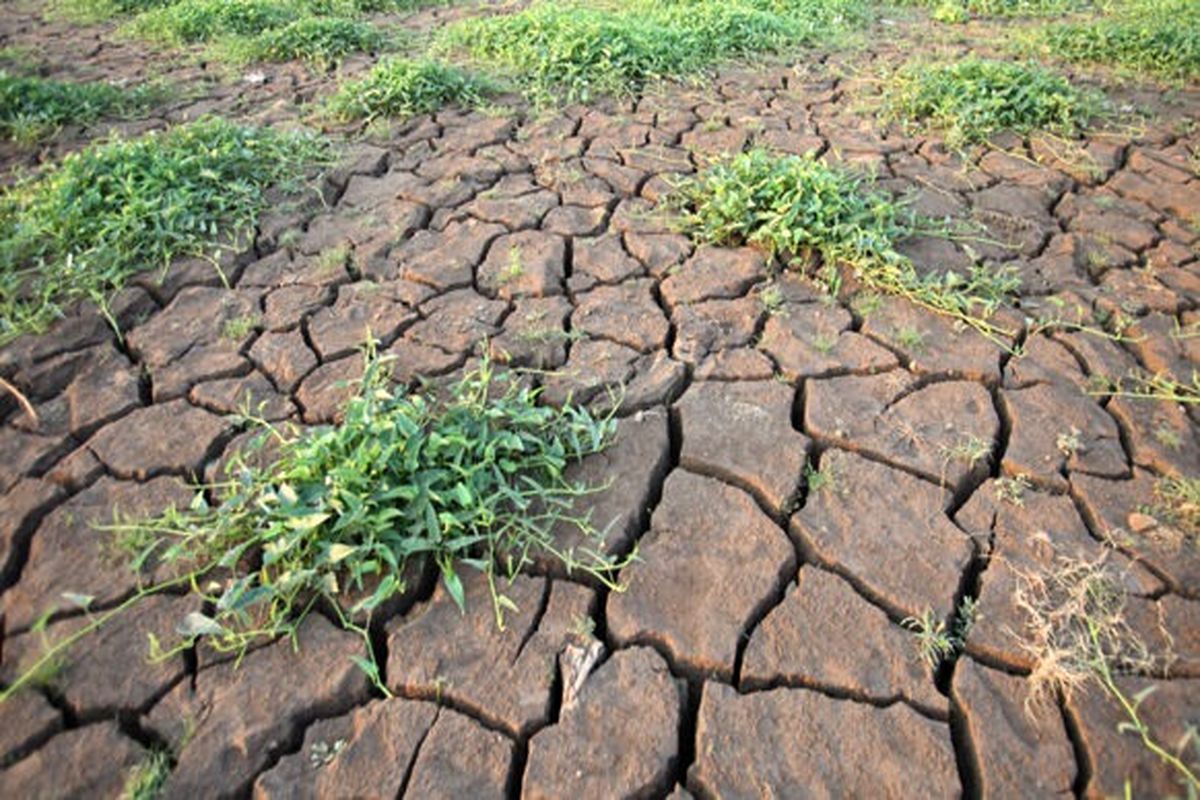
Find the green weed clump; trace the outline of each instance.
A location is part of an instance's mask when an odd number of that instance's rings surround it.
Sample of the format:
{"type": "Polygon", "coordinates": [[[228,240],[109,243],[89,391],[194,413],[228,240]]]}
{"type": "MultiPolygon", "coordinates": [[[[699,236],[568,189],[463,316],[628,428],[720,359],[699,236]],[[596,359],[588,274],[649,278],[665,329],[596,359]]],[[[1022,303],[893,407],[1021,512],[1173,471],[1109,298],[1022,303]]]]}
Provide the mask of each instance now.
{"type": "Polygon", "coordinates": [[[1075,88],[1063,77],[1034,65],[972,58],[954,63],[938,64],[912,63],[899,70],[884,91],[884,114],[886,118],[924,124],[944,132],[947,145],[957,147],[983,142],[998,132],[1009,131],[1022,135],[1038,130],[1046,130],[1065,136],[1075,136],[1104,109],[1103,99],[1096,93],[1075,88]]]}
{"type": "Polygon", "coordinates": [[[1033,35],[1032,42],[1042,53],[1073,62],[1105,65],[1170,81],[1184,82],[1200,80],[1200,4],[1192,0],[1130,0],[1126,2],[1109,4],[1110,11],[1097,19],[1067,22],[1047,26],[1033,35]]]}
{"type": "Polygon", "coordinates": [[[235,37],[222,48],[222,54],[226,59],[237,63],[274,62],[301,60],[320,66],[336,64],[352,53],[378,50],[386,44],[386,38],[378,28],[366,22],[342,17],[323,17],[311,16],[295,20],[280,28],[272,28],[252,37],[235,37]]]}
{"type": "Polygon", "coordinates": [[[1094,5],[1093,0],[906,0],[905,4],[931,8],[941,21],[954,22],[963,21],[970,15],[994,17],[1025,17],[1048,16],[1088,9],[1094,5]]]}
{"type": "Polygon", "coordinates": [[[130,34],[146,40],[177,46],[209,41],[226,36],[254,36],[271,29],[280,28],[300,18],[302,10],[298,3],[288,0],[180,0],[178,2],[139,14],[123,29],[130,34]]]}
{"type": "Polygon", "coordinates": [[[683,182],[669,201],[680,213],[680,224],[697,242],[728,246],[752,245],[772,256],[803,263],[819,258],[824,267],[819,274],[831,290],[838,288],[838,266],[848,265],[867,289],[903,296],[926,308],[955,317],[994,338],[1000,331],[985,320],[1019,287],[1019,280],[1010,270],[975,266],[967,277],[954,272],[921,274],[897,248],[900,241],[921,231],[918,219],[888,195],[870,190],[866,179],[848,170],[833,168],[811,156],[778,156],[757,148],[715,164],[696,177],[683,182]]]}
{"type": "Polygon", "coordinates": [[[310,134],[240,126],[218,119],[208,119],[130,140],[118,139],[70,154],[57,166],[0,194],[0,343],[23,333],[41,331],[69,304],[88,297],[100,304],[132,274],[149,269],[165,269],[178,256],[212,254],[219,235],[238,235],[253,229],[269,186],[297,189],[302,176],[329,158],[327,145],[310,134]]]}
{"type": "Polygon", "coordinates": [[[819,41],[866,19],[865,3],[857,0],[624,0],[611,4],[540,2],[518,13],[468,20],[450,26],[438,37],[437,48],[461,53],[506,73],[539,101],[587,101],[598,94],[627,95],[637,93],[647,82],[659,78],[679,78],[694,75],[722,60],[780,51],[819,41]]]}
{"type": "Polygon", "coordinates": [[[600,534],[574,509],[576,500],[596,490],[567,480],[566,466],[611,444],[617,421],[569,404],[560,408],[539,404],[538,391],[524,386],[511,374],[496,374],[488,361],[448,389],[442,397],[397,394],[391,384],[387,363],[368,348],[364,377],[340,424],[300,432],[253,421],[264,428],[256,446],[271,438],[278,455],[268,467],[253,466],[239,454],[228,464],[228,482],[211,487],[221,502],[209,506],[200,492],[190,508],[122,527],[121,540],[136,552],[135,567],[151,556],[169,565],[233,570],[211,601],[213,611],[202,617],[191,615],[187,633],[207,635],[215,647],[238,652],[260,637],[272,638],[291,630],[319,597],[353,615],[368,614],[406,588],[406,568],[414,559],[435,565],[449,594],[461,608],[465,602],[461,570],[481,570],[489,580],[498,625],[512,605],[500,583],[528,564],[532,554],[548,555],[615,588],[615,575],[625,561],[603,553],[600,534]],[[550,531],[560,522],[575,523],[588,537],[587,547],[561,550],[550,531]],[[348,610],[337,601],[350,592],[360,599],[348,610]]]}
{"type": "Polygon", "coordinates": [[[388,58],[380,61],[364,78],[342,85],[328,103],[328,111],[340,120],[369,120],[388,117],[402,117],[432,112],[452,102],[469,106],[481,104],[493,88],[490,82],[456,67],[431,60],[415,60],[404,58],[388,58]]]}
{"type": "Polygon", "coordinates": [[[63,125],[71,123],[86,125],[105,117],[126,118],[145,110],[157,94],[153,89],[142,87],[128,89],[102,83],[75,83],[42,78],[17,76],[0,69],[0,136],[24,143],[31,143],[51,134],[63,125]]]}

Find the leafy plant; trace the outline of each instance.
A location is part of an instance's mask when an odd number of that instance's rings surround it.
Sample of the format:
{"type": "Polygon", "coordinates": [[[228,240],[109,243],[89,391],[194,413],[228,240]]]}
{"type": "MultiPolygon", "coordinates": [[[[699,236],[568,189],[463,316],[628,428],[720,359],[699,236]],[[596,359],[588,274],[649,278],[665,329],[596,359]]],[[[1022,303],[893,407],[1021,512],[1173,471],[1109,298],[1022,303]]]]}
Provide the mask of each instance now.
{"type": "Polygon", "coordinates": [[[802,262],[818,258],[825,267],[819,274],[830,288],[837,287],[839,265],[848,265],[867,289],[903,296],[924,307],[962,320],[996,340],[1002,332],[986,320],[1020,285],[1011,268],[998,269],[975,265],[966,277],[956,272],[920,274],[909,259],[896,249],[901,240],[918,232],[918,220],[889,196],[869,189],[865,178],[847,170],[830,167],[812,156],[777,156],[759,148],[713,164],[697,176],[683,181],[668,201],[680,212],[680,226],[697,241],[725,246],[754,245],[773,258],[802,262]]]}
{"type": "Polygon", "coordinates": [[[652,79],[693,75],[722,60],[782,50],[819,41],[866,19],[866,4],[860,0],[626,0],[613,4],[591,4],[579,2],[539,2],[517,13],[466,20],[450,26],[437,36],[439,50],[461,52],[478,61],[505,71],[538,102],[584,101],[601,94],[627,95],[637,93],[652,79]]]}
{"type": "Polygon", "coordinates": [[[965,20],[969,14],[984,16],[1013,17],[1048,16],[1071,11],[1083,10],[1093,6],[1093,0],[906,0],[906,4],[928,7],[934,9],[935,18],[945,22],[959,22],[965,20]]]}
{"type": "Polygon", "coordinates": [[[378,28],[366,22],[342,17],[310,16],[297,19],[281,27],[268,29],[250,38],[238,37],[232,38],[219,49],[224,59],[238,63],[302,60],[322,67],[338,63],[351,53],[379,50],[388,41],[378,28]]]}
{"type": "Polygon", "coordinates": [[[432,112],[450,103],[478,105],[491,90],[491,83],[456,67],[429,60],[414,60],[403,58],[388,58],[381,61],[362,79],[343,85],[328,103],[329,113],[343,120],[371,120],[382,117],[400,117],[432,112]]]}
{"type": "Polygon", "coordinates": [[[36,77],[17,76],[0,69],[0,135],[27,144],[42,138],[68,123],[87,125],[105,117],[125,118],[144,111],[160,92],[151,87],[123,88],[103,83],[75,83],[36,77]]]}
{"type": "Polygon", "coordinates": [[[165,270],[178,256],[210,254],[221,249],[216,240],[222,233],[235,236],[252,230],[266,201],[265,192],[272,184],[296,191],[305,173],[329,159],[327,144],[310,134],[240,126],[218,119],[208,119],[130,140],[116,139],[69,155],[57,166],[0,194],[0,342],[45,328],[68,304],[90,297],[100,304],[132,274],[154,268],[165,270]]]}
{"type": "Polygon", "coordinates": [[[1200,77],[1200,5],[1191,0],[1128,0],[1105,4],[1109,12],[1096,19],[1058,23],[1047,26],[1026,38],[1026,44],[1045,54],[1073,62],[1107,65],[1171,81],[1193,81],[1200,77]]]}
{"type": "Polygon", "coordinates": [[[301,17],[303,10],[299,4],[290,0],[179,0],[173,3],[141,13],[123,28],[126,32],[136,37],[175,46],[210,41],[222,36],[253,36],[270,29],[283,27],[301,17]]]}
{"type": "Polygon", "coordinates": [[[218,650],[242,651],[256,639],[289,632],[319,597],[334,603],[349,591],[361,596],[349,613],[369,613],[405,589],[406,568],[413,559],[434,563],[451,598],[463,606],[462,568],[479,570],[489,578],[498,625],[512,605],[498,583],[527,564],[531,553],[546,554],[612,587],[624,560],[607,555],[599,546],[600,536],[573,504],[594,489],[566,480],[566,465],[605,448],[611,441],[617,422],[569,404],[559,408],[538,404],[538,391],[521,385],[512,375],[495,373],[488,361],[448,389],[441,400],[425,394],[397,395],[391,387],[387,359],[377,358],[369,347],[359,393],[349,401],[340,425],[304,431],[274,428],[262,419],[248,419],[263,430],[254,447],[271,440],[278,455],[267,467],[253,466],[243,452],[229,461],[227,481],[208,488],[220,499],[211,506],[201,491],[190,508],[116,527],[137,568],[150,558],[189,569],[209,566],[233,571],[210,600],[212,612],[191,615],[186,634],[205,635],[218,650]],[[586,533],[589,543],[578,550],[558,548],[550,529],[564,520],[586,533]]]}
{"type": "Polygon", "coordinates": [[[1032,64],[1018,64],[973,57],[953,63],[935,64],[916,62],[901,68],[889,82],[884,92],[884,118],[924,124],[944,132],[947,145],[957,147],[985,141],[997,132],[1010,131],[1023,135],[1036,130],[1047,130],[1066,136],[1075,136],[1094,118],[1102,113],[1105,104],[1098,94],[1073,88],[1065,78],[1032,64]]]}
{"type": "Polygon", "coordinates": [[[934,612],[928,609],[919,617],[908,617],[901,621],[902,625],[913,632],[921,659],[929,666],[936,669],[943,661],[951,659],[957,652],[959,645],[957,639],[953,636],[944,620],[936,619],[934,612]]]}
{"type": "Polygon", "coordinates": [[[1200,403],[1200,371],[1193,371],[1192,378],[1190,383],[1180,381],[1166,373],[1156,373],[1152,374],[1141,371],[1133,371],[1123,378],[1107,378],[1103,376],[1097,377],[1094,387],[1089,389],[1089,394],[1107,396],[1119,396],[1137,399],[1158,400],[1186,404],[1200,403]]]}

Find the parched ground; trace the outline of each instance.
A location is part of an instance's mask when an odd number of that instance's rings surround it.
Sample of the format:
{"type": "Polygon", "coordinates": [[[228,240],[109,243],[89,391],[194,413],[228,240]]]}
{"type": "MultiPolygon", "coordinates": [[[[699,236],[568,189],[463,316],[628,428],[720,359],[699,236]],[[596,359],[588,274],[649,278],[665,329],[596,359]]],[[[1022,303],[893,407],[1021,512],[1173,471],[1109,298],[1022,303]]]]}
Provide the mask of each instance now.
{"type": "MultiPolygon", "coordinates": [[[[869,113],[871,69],[929,43],[927,27],[880,24],[866,49],[723,73],[699,87],[669,86],[635,103],[574,107],[548,114],[446,111],[377,132],[326,179],[322,198],[271,211],[250,248],[223,263],[231,288],[203,261],[137,280],[114,304],[123,339],[91,310],[0,349],[0,373],[34,400],[40,424],[0,399],[0,679],[12,681],[18,660],[81,624],[80,611],[61,610],[40,633],[34,624],[69,591],[93,596],[95,610],[115,607],[136,585],[89,524],[187,501],[186,479],[208,476],[241,439],[224,416],[252,396],[273,420],[331,421],[362,363],[356,349],[369,327],[406,381],[456,375],[487,345],[498,358],[535,369],[549,399],[605,400],[607,386],[625,385],[618,443],[578,471],[609,486],[595,498],[595,519],[616,552],[640,546],[620,594],[578,581],[549,564],[519,578],[510,593],[520,609],[497,631],[483,581],[469,583],[465,618],[429,574],[371,631],[393,699],[382,699],[350,659],[363,642],[317,613],[290,642],[261,647],[236,665],[202,648],[159,664],[146,663],[146,633],[169,630],[197,601],[169,594],[148,601],[72,651],[55,690],[23,692],[0,707],[0,796],[114,796],[149,748],[168,747],[176,757],[165,795],[490,797],[1092,796],[1181,794],[1172,773],[1120,726],[1124,714],[1099,690],[1027,709],[1029,658],[1013,593],[1019,572],[1053,568],[1056,558],[1098,559],[1112,540],[1129,589],[1127,614],[1153,647],[1175,654],[1166,679],[1121,679],[1130,697],[1152,682],[1140,712],[1171,748],[1200,717],[1200,549],[1148,530],[1144,510],[1160,475],[1200,476],[1195,407],[1090,394],[1097,381],[1143,369],[1189,383],[1200,364],[1200,182],[1194,169],[1200,94],[1124,90],[1162,112],[1143,125],[1093,136],[1078,153],[1051,138],[1006,141],[965,161],[928,137],[883,130],[869,113]],[[1023,278],[1021,309],[1001,312],[1010,348],[901,300],[831,300],[795,272],[775,278],[753,250],[696,248],[654,210],[673,177],[754,143],[865,166],[924,213],[980,223],[979,240],[916,239],[905,246],[918,265],[963,270],[975,256],[1015,265],[1023,278]],[[959,661],[931,673],[901,620],[929,612],[949,620],[966,597],[978,600],[978,617],[959,661]],[[1038,316],[1069,316],[1098,325],[1120,312],[1131,322],[1123,341],[1032,325],[1038,316]],[[594,638],[607,652],[591,674],[576,676],[573,657],[594,638]],[[804,489],[806,465],[826,478],[821,490],[804,489]],[[1018,474],[1029,482],[1017,502],[1008,495],[1018,474]]],[[[297,66],[264,68],[265,82],[219,82],[197,64],[154,62],[140,46],[6,8],[0,42],[37,46],[62,75],[142,78],[148,67],[195,90],[137,129],[213,113],[283,123],[334,84],[297,66]]],[[[988,41],[989,28],[977,25],[949,51],[988,41]]],[[[3,158],[14,170],[30,154],[8,149],[3,158]]]]}

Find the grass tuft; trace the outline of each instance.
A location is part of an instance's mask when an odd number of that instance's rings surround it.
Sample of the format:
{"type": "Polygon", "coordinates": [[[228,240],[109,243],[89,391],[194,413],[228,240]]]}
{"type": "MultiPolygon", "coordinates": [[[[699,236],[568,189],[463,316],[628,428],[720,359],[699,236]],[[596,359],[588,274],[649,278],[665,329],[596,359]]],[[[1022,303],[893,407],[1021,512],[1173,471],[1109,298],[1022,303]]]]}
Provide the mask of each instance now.
{"type": "Polygon", "coordinates": [[[402,117],[431,112],[453,102],[469,106],[481,104],[492,88],[490,83],[459,68],[430,60],[414,60],[394,57],[382,60],[363,78],[343,85],[328,103],[329,112],[335,117],[344,120],[371,120],[383,117],[402,117]]]}
{"type": "Polygon", "coordinates": [[[119,528],[123,544],[137,552],[135,567],[151,554],[165,563],[234,569],[212,600],[209,616],[191,615],[188,632],[208,635],[215,647],[238,652],[260,637],[270,638],[291,630],[317,597],[333,602],[349,591],[362,595],[350,614],[369,613],[406,588],[405,573],[411,559],[435,563],[450,597],[463,606],[462,569],[476,569],[489,576],[498,625],[512,605],[498,583],[528,564],[531,553],[548,555],[613,587],[623,560],[607,556],[596,543],[600,535],[572,509],[574,501],[594,490],[568,481],[563,471],[569,464],[609,446],[617,421],[568,404],[560,409],[539,404],[537,391],[520,385],[511,374],[496,374],[488,361],[447,390],[441,400],[425,394],[397,395],[391,386],[387,359],[377,358],[368,347],[364,376],[339,425],[300,432],[253,420],[262,430],[257,447],[270,439],[277,456],[267,467],[253,466],[240,454],[230,461],[228,482],[210,487],[221,499],[211,507],[200,492],[191,508],[119,528]],[[563,521],[577,525],[590,539],[579,551],[558,549],[550,530],[563,521]],[[261,554],[260,566],[241,568],[253,554],[261,554]]]}
{"type": "Polygon", "coordinates": [[[223,59],[234,63],[277,62],[300,60],[322,67],[336,64],[352,53],[375,51],[385,46],[387,39],[379,29],[366,22],[340,17],[325,17],[311,16],[295,20],[279,28],[272,28],[252,37],[234,37],[219,47],[219,54],[223,59]]]}
{"type": "Polygon", "coordinates": [[[954,148],[985,141],[996,133],[1009,131],[1022,135],[1038,130],[1046,130],[1065,136],[1077,136],[1091,120],[1102,113],[1105,104],[1097,93],[1074,88],[1065,78],[1032,64],[1017,64],[972,57],[955,63],[941,64],[913,63],[901,69],[889,83],[884,96],[884,116],[889,119],[925,124],[944,133],[947,145],[954,148]]]}
{"type": "Polygon", "coordinates": [[[1109,3],[1107,12],[1098,19],[1057,23],[1035,32],[1029,40],[1041,53],[1072,62],[1111,66],[1133,73],[1178,82],[1200,80],[1200,4],[1192,0],[1129,0],[1109,3]]]}
{"type": "Polygon", "coordinates": [[[847,170],[831,167],[811,156],[778,156],[758,148],[714,164],[698,176],[684,181],[668,201],[680,211],[680,224],[697,242],[726,246],[752,245],[786,261],[811,261],[818,257],[825,268],[818,274],[832,292],[840,283],[838,267],[846,265],[869,290],[903,296],[929,309],[955,317],[994,338],[1001,332],[985,320],[1020,286],[1012,270],[975,265],[967,276],[952,272],[919,274],[910,260],[896,249],[901,240],[918,232],[918,220],[888,195],[870,190],[865,178],[847,170]]]}
{"type": "Polygon", "coordinates": [[[272,184],[297,189],[297,178],[329,157],[326,144],[309,134],[239,126],[219,119],[208,119],[131,140],[117,139],[69,155],[56,167],[0,195],[0,343],[23,333],[41,331],[68,305],[86,297],[101,303],[131,275],[147,269],[166,269],[176,256],[212,254],[219,234],[240,234],[252,229],[265,202],[265,192],[272,184]]]}
{"type": "Polygon", "coordinates": [[[73,83],[42,78],[17,76],[0,69],[0,136],[25,144],[31,144],[50,135],[63,125],[70,124],[88,125],[102,118],[127,118],[145,110],[158,95],[157,89],[143,87],[127,89],[104,83],[73,83]]]}
{"type": "Polygon", "coordinates": [[[694,75],[723,60],[786,50],[820,41],[866,19],[866,4],[860,0],[626,0],[609,4],[539,2],[518,13],[462,21],[449,27],[438,38],[439,49],[461,52],[482,63],[504,71],[539,102],[585,102],[598,95],[634,95],[656,78],[680,78],[694,75]]]}
{"type": "Polygon", "coordinates": [[[994,17],[1024,17],[1051,16],[1073,11],[1086,10],[1094,5],[1093,0],[906,0],[906,4],[931,8],[939,21],[950,22],[962,22],[970,15],[994,17]]]}
{"type": "Polygon", "coordinates": [[[302,8],[291,0],[182,0],[140,14],[123,27],[126,33],[145,40],[176,46],[210,41],[224,36],[254,36],[271,29],[280,28],[300,18],[302,8]]]}
{"type": "Polygon", "coordinates": [[[165,750],[157,749],[152,751],[128,771],[120,800],[156,800],[161,794],[171,770],[171,757],[165,750]]]}

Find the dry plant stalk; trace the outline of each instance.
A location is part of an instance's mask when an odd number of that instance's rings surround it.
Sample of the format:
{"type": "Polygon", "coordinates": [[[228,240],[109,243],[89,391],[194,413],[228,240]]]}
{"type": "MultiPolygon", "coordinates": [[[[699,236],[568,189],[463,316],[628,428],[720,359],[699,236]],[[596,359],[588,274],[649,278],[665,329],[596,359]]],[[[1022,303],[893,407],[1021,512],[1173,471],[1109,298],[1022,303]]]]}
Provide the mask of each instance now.
{"type": "MultiPolygon", "coordinates": [[[[1026,706],[1055,701],[1060,694],[1065,700],[1105,672],[1152,675],[1164,673],[1172,657],[1170,653],[1153,654],[1125,617],[1126,597],[1117,568],[1109,562],[1109,551],[1105,550],[1097,559],[1090,560],[1060,555],[1054,559],[1053,568],[1047,571],[1013,568],[1016,579],[1013,601],[1026,617],[1025,631],[1008,631],[1035,664],[1029,679],[1030,693],[1026,706]]],[[[1169,643],[1170,637],[1165,630],[1159,629],[1169,643]]]]}
{"type": "Polygon", "coordinates": [[[8,381],[0,376],[0,390],[3,390],[11,394],[29,418],[34,428],[38,427],[40,423],[36,411],[24,394],[8,381]]]}

